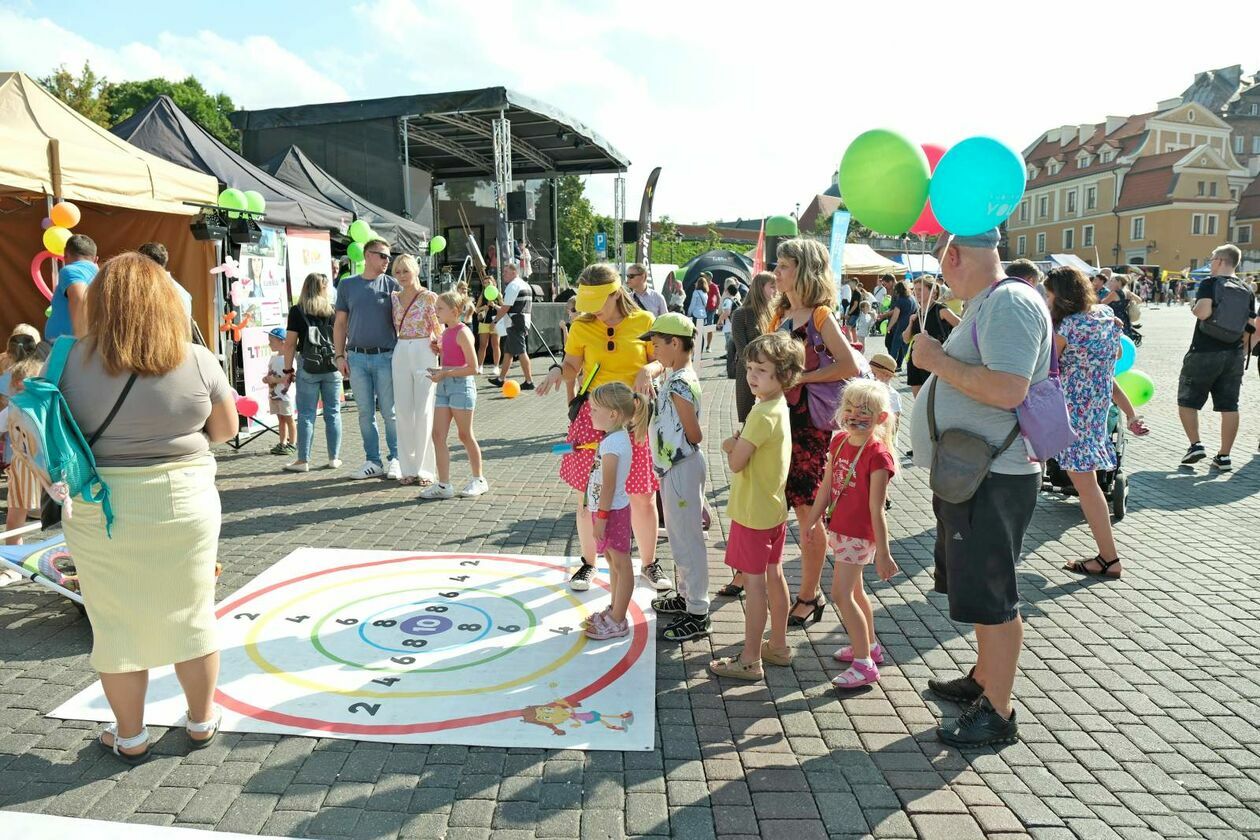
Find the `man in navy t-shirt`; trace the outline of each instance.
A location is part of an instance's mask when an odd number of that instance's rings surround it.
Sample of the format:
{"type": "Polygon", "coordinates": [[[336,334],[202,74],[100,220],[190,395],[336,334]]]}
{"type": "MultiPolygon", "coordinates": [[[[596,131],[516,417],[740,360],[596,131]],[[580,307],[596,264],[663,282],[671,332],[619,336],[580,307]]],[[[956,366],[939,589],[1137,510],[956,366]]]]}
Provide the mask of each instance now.
{"type": "Polygon", "coordinates": [[[59,273],[51,304],[51,313],[45,328],[45,338],[50,344],[63,335],[78,336],[86,329],[86,304],[87,288],[98,273],[96,244],[89,236],[75,233],[67,242],[64,253],[66,263],[59,273]]]}

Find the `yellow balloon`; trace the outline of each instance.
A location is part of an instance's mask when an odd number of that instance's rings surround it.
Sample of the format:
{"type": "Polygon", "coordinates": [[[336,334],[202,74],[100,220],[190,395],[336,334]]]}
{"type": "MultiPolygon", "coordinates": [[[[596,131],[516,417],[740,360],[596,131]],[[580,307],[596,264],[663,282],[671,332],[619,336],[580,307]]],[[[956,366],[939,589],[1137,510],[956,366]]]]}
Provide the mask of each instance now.
{"type": "Polygon", "coordinates": [[[72,235],[71,231],[65,227],[57,226],[52,226],[43,232],[43,242],[45,249],[57,256],[63,256],[67,242],[72,235]]]}

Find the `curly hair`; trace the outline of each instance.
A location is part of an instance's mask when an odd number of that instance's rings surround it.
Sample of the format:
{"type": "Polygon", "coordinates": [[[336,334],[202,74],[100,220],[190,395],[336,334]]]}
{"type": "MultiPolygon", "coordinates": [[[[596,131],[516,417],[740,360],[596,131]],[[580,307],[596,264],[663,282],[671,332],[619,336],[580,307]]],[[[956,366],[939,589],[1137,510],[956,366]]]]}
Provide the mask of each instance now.
{"type": "Polygon", "coordinates": [[[785,390],[793,386],[799,376],[804,370],[805,359],[803,346],[784,332],[776,330],[753,339],[744,349],[744,363],[754,363],[769,364],[773,366],[775,377],[785,390]]]}
{"type": "Polygon", "coordinates": [[[1045,284],[1048,292],[1053,293],[1054,299],[1051,309],[1052,321],[1056,326],[1069,316],[1087,311],[1097,304],[1097,297],[1089,280],[1078,269],[1068,266],[1053,268],[1046,276],[1045,284]]]}

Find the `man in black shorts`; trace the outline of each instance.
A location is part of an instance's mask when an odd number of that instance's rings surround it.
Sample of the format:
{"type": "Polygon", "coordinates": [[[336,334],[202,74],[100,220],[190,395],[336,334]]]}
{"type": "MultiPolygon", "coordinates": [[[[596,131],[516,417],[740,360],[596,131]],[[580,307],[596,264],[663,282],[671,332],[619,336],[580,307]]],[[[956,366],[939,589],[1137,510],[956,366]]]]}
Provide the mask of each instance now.
{"type": "Polygon", "coordinates": [[[999,453],[974,495],[960,504],[932,499],[937,519],[935,589],[948,595],[950,618],[975,626],[978,650],[976,665],[965,677],[927,682],[936,695],[968,705],[953,725],[936,730],[941,741],[961,748],[1013,743],[1019,733],[1011,696],[1023,636],[1015,569],[1040,487],[1040,465],[1031,461],[1019,436],[1014,410],[1024,399],[1031,385],[1048,377],[1051,335],[1043,300],[1026,282],[1007,282],[997,250],[998,230],[967,237],[941,236],[939,258],[944,278],[955,295],[968,301],[962,321],[952,332],[947,348],[927,333],[917,336],[913,353],[915,364],[931,374],[913,410],[912,435],[915,464],[932,469],[935,445],[928,418],[930,410],[938,431],[961,429],[983,438],[999,453]]]}
{"type": "Polygon", "coordinates": [[[533,390],[532,371],[528,348],[528,332],[531,321],[533,296],[532,288],[528,282],[518,276],[519,272],[514,262],[505,263],[502,274],[503,290],[498,313],[499,319],[506,319],[507,329],[501,340],[502,358],[498,376],[488,380],[492,386],[502,387],[507,378],[513,359],[519,360],[524,377],[521,390],[533,390]]]}
{"type": "MultiPolygon", "coordinates": [[[[1201,324],[1213,315],[1217,285],[1236,278],[1235,272],[1241,259],[1241,250],[1230,243],[1214,249],[1209,264],[1213,275],[1200,282],[1193,312],[1196,318],[1191,346],[1183,359],[1177,394],[1179,416],[1190,445],[1181,463],[1189,466],[1206,458],[1206,450],[1200,441],[1198,414],[1211,394],[1214,411],[1221,414],[1221,447],[1211,463],[1212,468],[1224,472],[1232,469],[1231,450],[1239,428],[1238,403],[1245,363],[1244,338],[1226,341],[1204,334],[1201,324]]],[[[1257,314],[1254,296],[1248,296],[1247,336],[1254,333],[1254,320],[1257,314]]]]}

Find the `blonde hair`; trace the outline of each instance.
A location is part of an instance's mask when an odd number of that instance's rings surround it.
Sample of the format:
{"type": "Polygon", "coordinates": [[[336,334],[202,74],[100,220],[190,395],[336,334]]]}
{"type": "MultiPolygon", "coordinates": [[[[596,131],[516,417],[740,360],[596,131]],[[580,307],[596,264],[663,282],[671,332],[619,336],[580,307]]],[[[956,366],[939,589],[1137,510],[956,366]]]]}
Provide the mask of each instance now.
{"type": "Polygon", "coordinates": [[[391,274],[396,274],[397,270],[400,266],[405,266],[410,269],[416,285],[420,287],[420,271],[418,261],[412,255],[406,254],[402,254],[394,259],[391,268],[391,274]]]}
{"type": "Polygon", "coordinates": [[[749,307],[755,314],[755,318],[758,334],[766,332],[770,324],[773,301],[772,297],[767,295],[764,290],[767,283],[773,283],[775,279],[772,272],[763,271],[754,276],[749,287],[749,292],[743,306],[749,307]]]}
{"type": "MultiPolygon", "coordinates": [[[[608,263],[596,263],[584,268],[578,279],[578,285],[595,286],[612,284],[620,281],[620,276],[616,268],[608,263]]],[[[632,301],[630,294],[623,285],[619,290],[613,293],[618,313],[624,318],[638,310],[638,306],[632,301]]],[[[581,321],[597,320],[597,313],[582,313],[574,320],[581,321]]]]}
{"type": "Polygon", "coordinates": [[[624,426],[634,441],[639,442],[645,439],[650,420],[651,404],[649,398],[631,389],[623,383],[613,382],[601,386],[592,393],[590,399],[600,407],[617,412],[624,421],[624,426]]]}
{"type": "Polygon", "coordinates": [[[466,295],[457,290],[449,290],[438,295],[437,299],[453,310],[459,316],[461,316],[466,312],[470,302],[466,295]]]}
{"type": "MultiPolygon", "coordinates": [[[[21,328],[29,325],[21,324],[8,339],[6,352],[0,356],[0,371],[9,374],[12,393],[18,392],[26,378],[38,375],[44,362],[40,347],[40,340],[37,330],[34,336],[21,328]]],[[[4,429],[0,427],[0,434],[4,433],[4,429]]]]}
{"type": "Polygon", "coordinates": [[[172,371],[184,362],[191,342],[190,320],[185,313],[174,286],[157,263],[137,252],[127,252],[108,260],[89,287],[87,298],[87,338],[109,374],[133,373],[144,376],[158,376],[172,371]]]}
{"type": "Polygon", "coordinates": [[[334,306],[329,292],[330,284],[328,276],[319,272],[313,272],[308,274],[304,280],[299,297],[298,305],[302,312],[307,315],[320,318],[328,318],[334,314],[334,306]]]}
{"type": "Polygon", "coordinates": [[[887,385],[875,380],[860,379],[851,381],[845,386],[839,411],[843,412],[847,408],[865,410],[877,419],[882,412],[887,415],[883,422],[876,422],[872,428],[871,434],[883,443],[890,453],[895,451],[895,441],[896,429],[887,385]]]}
{"type": "Polygon", "coordinates": [[[773,366],[776,379],[784,390],[791,388],[805,368],[804,347],[784,332],[775,331],[755,338],[744,348],[745,364],[752,363],[769,364],[773,366]]]}
{"type": "MultiPolygon", "coordinates": [[[[798,237],[780,243],[776,251],[777,259],[792,259],[797,265],[796,287],[803,307],[813,308],[824,306],[833,311],[837,300],[835,279],[830,266],[830,253],[819,241],[798,237]]],[[[785,293],[779,297],[778,308],[786,312],[792,307],[785,293]]]]}

